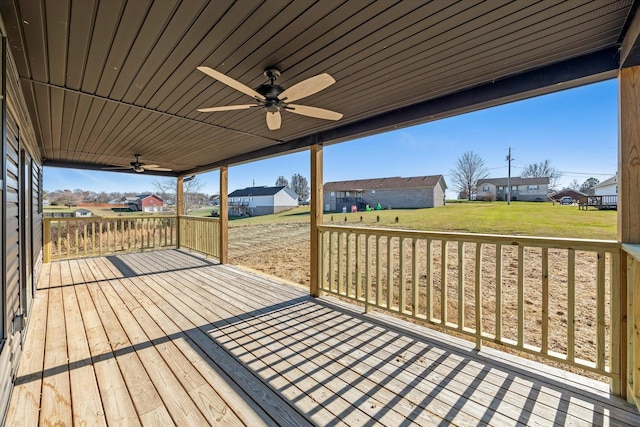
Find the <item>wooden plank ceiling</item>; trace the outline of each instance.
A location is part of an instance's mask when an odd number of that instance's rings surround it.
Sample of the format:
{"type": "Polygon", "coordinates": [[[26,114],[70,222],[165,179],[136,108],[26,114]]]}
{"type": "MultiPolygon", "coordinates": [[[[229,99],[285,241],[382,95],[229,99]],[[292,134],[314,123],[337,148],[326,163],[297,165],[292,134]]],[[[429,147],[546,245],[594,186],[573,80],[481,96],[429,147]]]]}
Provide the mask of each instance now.
{"type": "Polygon", "coordinates": [[[100,168],[110,164],[126,164],[138,153],[144,161],[172,169],[175,174],[191,173],[309,146],[312,142],[329,144],[562,88],[615,76],[618,65],[617,50],[635,8],[632,0],[564,1],[390,1],[324,1],[86,0],[9,0],[1,2],[0,10],[45,164],[100,168]],[[251,98],[195,70],[200,65],[209,66],[253,88],[267,81],[262,73],[266,67],[276,67],[283,73],[277,83],[285,87],[327,71],[338,83],[297,103],[342,112],[344,119],[334,122],[284,112],[281,130],[268,131],[263,110],[256,109],[200,114],[196,108],[252,102],[251,98]]]}

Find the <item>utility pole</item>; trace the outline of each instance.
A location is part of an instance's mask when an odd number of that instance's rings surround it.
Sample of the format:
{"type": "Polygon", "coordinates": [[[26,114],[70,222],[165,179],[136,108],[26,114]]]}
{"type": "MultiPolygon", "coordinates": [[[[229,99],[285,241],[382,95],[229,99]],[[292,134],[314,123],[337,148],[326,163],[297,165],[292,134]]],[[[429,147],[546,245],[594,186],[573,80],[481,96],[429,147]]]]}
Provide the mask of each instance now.
{"type": "Polygon", "coordinates": [[[513,159],[512,160],[511,153],[511,147],[509,147],[508,150],[508,155],[506,159],[508,163],[508,170],[507,191],[507,199],[508,205],[510,205],[511,199],[511,183],[510,185],[511,177],[511,163],[513,159]]]}

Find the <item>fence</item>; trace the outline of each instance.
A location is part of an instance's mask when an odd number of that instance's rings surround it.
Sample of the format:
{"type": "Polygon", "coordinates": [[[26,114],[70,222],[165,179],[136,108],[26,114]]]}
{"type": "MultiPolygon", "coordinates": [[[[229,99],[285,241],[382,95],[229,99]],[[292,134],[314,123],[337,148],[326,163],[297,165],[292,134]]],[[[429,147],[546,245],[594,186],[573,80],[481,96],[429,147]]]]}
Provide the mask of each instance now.
{"type": "Polygon", "coordinates": [[[477,347],[488,341],[610,377],[613,392],[620,393],[620,289],[619,284],[620,248],[618,242],[410,231],[401,231],[324,225],[319,227],[319,283],[322,291],[363,303],[366,310],[375,307],[475,338],[477,347]]]}

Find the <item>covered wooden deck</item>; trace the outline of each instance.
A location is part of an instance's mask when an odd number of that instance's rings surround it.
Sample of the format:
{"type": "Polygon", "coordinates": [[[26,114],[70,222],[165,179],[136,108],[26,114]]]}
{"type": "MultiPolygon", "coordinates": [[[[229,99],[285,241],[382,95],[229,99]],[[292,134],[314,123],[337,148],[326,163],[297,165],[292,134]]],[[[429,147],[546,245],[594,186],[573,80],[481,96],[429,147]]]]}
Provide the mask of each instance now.
{"type": "Polygon", "coordinates": [[[469,343],[378,314],[362,314],[361,309],[324,298],[312,299],[306,290],[176,250],[150,252],[55,262],[44,265],[6,425],[172,425],[191,426],[210,425],[410,425],[640,425],[640,414],[622,399],[609,396],[607,385],[488,349],[478,354],[469,343]]]}

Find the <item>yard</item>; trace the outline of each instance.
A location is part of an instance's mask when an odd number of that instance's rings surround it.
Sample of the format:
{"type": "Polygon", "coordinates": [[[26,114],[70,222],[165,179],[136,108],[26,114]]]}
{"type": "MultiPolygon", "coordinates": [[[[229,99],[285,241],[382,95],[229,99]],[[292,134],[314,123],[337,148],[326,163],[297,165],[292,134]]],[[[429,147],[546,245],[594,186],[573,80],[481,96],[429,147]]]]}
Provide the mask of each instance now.
{"type": "MultiPolygon", "coordinates": [[[[324,214],[325,224],[374,227],[384,227],[447,232],[461,232],[491,234],[612,240],[616,238],[616,211],[581,211],[575,206],[563,206],[558,204],[517,202],[508,205],[503,202],[478,202],[474,203],[453,203],[441,208],[408,210],[387,210],[368,212],[324,214]]],[[[290,211],[271,215],[230,220],[229,245],[230,262],[248,267],[305,285],[309,285],[309,207],[300,207],[290,211]]]]}
{"type": "MultiPolygon", "coordinates": [[[[325,224],[371,227],[401,228],[434,231],[613,240],[616,235],[616,213],[611,211],[579,211],[576,206],[564,206],[547,203],[514,203],[510,206],[500,202],[451,204],[443,208],[412,210],[393,210],[324,215],[325,224]]],[[[247,267],[303,285],[309,286],[309,239],[308,208],[301,208],[277,215],[234,220],[230,222],[229,239],[230,263],[247,267]]],[[[593,285],[593,262],[586,254],[576,253],[576,313],[582,313],[580,322],[576,322],[576,354],[590,360],[594,358],[593,334],[596,322],[594,307],[595,289],[593,285]]],[[[550,304],[549,323],[553,326],[550,336],[550,348],[561,353],[566,352],[567,315],[566,256],[551,250],[550,267],[555,272],[550,279],[550,304]]],[[[525,283],[529,283],[525,292],[526,329],[534,339],[531,344],[540,345],[538,336],[541,316],[540,266],[541,251],[525,251],[525,283]]],[[[508,321],[516,309],[516,303],[517,251],[511,247],[504,247],[503,315],[505,320],[505,334],[512,335],[517,324],[508,321]]],[[[455,320],[458,309],[456,305],[456,273],[458,253],[454,244],[449,251],[449,316],[455,320]]],[[[483,311],[488,325],[493,321],[495,294],[495,281],[491,279],[491,272],[483,272],[483,311]]],[[[495,253],[488,249],[483,257],[485,267],[494,264],[495,253]]],[[[468,322],[473,322],[473,307],[465,307],[465,316],[468,322]]],[[[435,263],[440,265],[438,243],[434,247],[435,263]]],[[[437,274],[433,285],[438,296],[439,278],[437,274]]],[[[466,281],[473,281],[473,271],[465,273],[466,281]]],[[[425,288],[424,277],[420,277],[422,293],[425,288]]],[[[474,284],[468,283],[466,289],[472,292],[474,284]]],[[[467,254],[469,263],[473,263],[473,254],[467,254]]],[[[473,302],[471,292],[466,299],[473,302]]],[[[435,300],[437,314],[439,302],[435,300]]],[[[464,269],[474,269],[472,264],[464,269]]],[[[465,246],[465,251],[474,249],[465,246]]]]}

